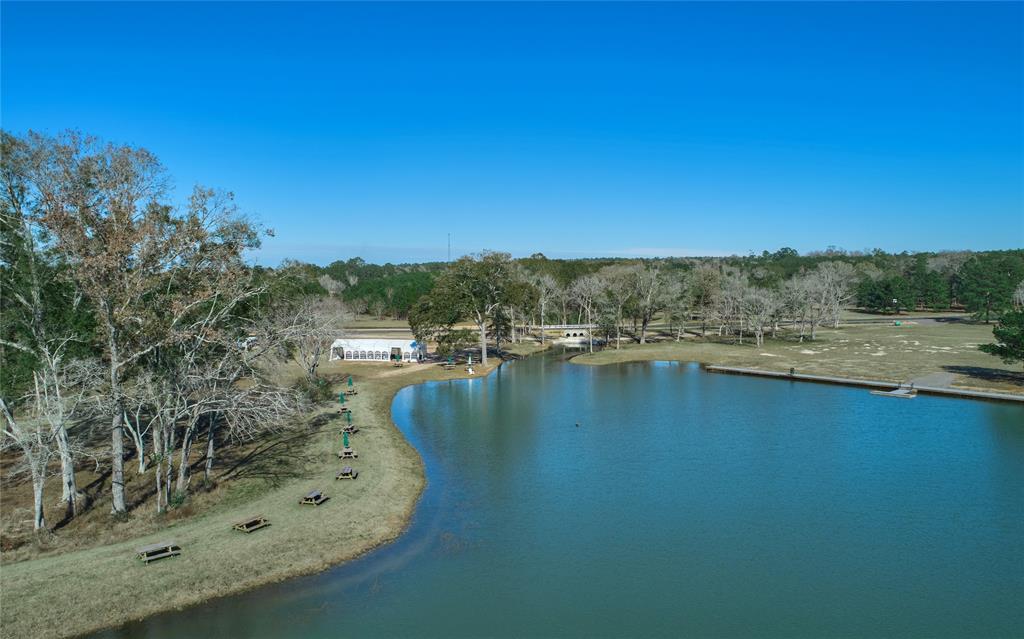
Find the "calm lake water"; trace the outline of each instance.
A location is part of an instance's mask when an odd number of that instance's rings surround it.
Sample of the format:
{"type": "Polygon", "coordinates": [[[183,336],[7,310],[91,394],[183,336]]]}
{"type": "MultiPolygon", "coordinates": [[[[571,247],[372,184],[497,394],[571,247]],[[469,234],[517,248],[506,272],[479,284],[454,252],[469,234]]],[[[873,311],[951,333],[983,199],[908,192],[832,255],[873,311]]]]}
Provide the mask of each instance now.
{"type": "Polygon", "coordinates": [[[704,373],[694,364],[658,363],[594,367],[572,365],[548,355],[506,365],[488,378],[421,385],[401,390],[393,405],[395,420],[426,461],[428,484],[409,531],[396,542],[346,566],[127,626],[107,637],[480,637],[596,636],[965,637],[1023,636],[1024,625],[1024,406],[921,396],[911,401],[876,397],[861,389],[704,373]]]}

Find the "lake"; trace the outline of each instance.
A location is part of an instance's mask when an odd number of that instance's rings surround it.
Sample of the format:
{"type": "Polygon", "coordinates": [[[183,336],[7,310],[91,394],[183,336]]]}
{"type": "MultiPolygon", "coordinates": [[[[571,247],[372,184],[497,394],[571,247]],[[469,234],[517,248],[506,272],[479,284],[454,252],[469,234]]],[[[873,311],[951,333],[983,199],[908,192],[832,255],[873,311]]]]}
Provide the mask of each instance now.
{"type": "Polygon", "coordinates": [[[705,373],[694,363],[641,363],[594,367],[573,365],[552,354],[505,365],[487,378],[419,385],[401,390],[392,404],[395,421],[425,459],[428,484],[409,529],[399,540],[345,566],[177,612],[159,615],[104,636],[158,638],[214,636],[276,637],[777,636],[781,637],[1022,636],[1024,625],[1024,406],[923,396],[908,401],[872,396],[864,389],[705,373]]]}

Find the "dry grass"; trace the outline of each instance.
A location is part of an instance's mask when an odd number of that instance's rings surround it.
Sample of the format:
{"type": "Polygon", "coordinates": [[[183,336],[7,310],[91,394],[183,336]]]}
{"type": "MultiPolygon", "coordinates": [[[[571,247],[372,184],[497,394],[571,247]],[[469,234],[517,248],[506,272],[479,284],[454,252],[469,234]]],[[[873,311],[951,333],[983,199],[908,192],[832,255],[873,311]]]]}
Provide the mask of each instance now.
{"type": "Polygon", "coordinates": [[[583,364],[602,364],[627,361],[671,360],[696,361],[708,364],[738,366],[775,371],[788,371],[791,367],[802,373],[901,382],[936,373],[946,373],[952,376],[952,385],[959,388],[1005,392],[1024,393],[1024,372],[978,350],[977,345],[992,341],[992,326],[961,322],[933,322],[902,319],[904,325],[897,327],[892,324],[857,324],[819,330],[816,340],[800,343],[794,339],[767,340],[761,350],[748,343],[741,345],[689,337],[682,342],[660,341],[652,344],[623,346],[620,350],[609,348],[599,353],[578,356],[572,361],[583,364]]]}
{"type": "Polygon", "coordinates": [[[268,446],[240,465],[239,476],[211,507],[186,520],[153,521],[150,534],[2,566],[2,605],[0,609],[0,637],[60,637],[84,633],[290,577],[315,572],[357,556],[398,536],[405,527],[425,482],[421,459],[390,420],[390,402],[399,388],[428,380],[464,377],[462,370],[447,372],[432,364],[394,368],[388,364],[330,362],[323,366],[325,375],[354,374],[359,394],[348,402],[360,432],[351,438],[360,459],[349,463],[361,473],[356,481],[336,481],[333,476],[343,464],[337,458],[341,423],[333,406],[319,412],[321,426],[302,432],[300,442],[268,446]],[[138,546],[170,539],[183,546],[183,555],[144,566],[133,555],[138,546]],[[250,514],[265,514],[273,525],[248,536],[231,530],[232,524],[250,514]],[[320,507],[299,506],[299,498],[313,488],[322,489],[332,498],[320,507]]]}

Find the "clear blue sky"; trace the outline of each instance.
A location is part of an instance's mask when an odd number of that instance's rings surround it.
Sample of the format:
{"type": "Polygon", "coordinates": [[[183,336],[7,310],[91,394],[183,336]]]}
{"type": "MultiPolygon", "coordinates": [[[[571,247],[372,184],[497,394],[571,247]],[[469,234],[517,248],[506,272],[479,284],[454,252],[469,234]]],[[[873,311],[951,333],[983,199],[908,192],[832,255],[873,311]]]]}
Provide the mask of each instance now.
{"type": "Polygon", "coordinates": [[[791,246],[803,252],[828,246],[906,250],[1015,248],[1024,246],[1024,3],[624,4],[72,4],[2,3],[2,120],[8,131],[76,129],[149,148],[165,161],[182,197],[196,182],[235,191],[244,209],[278,232],[257,257],[266,264],[290,257],[321,263],[361,255],[372,262],[445,259],[447,232],[454,234],[454,254],[489,249],[554,256],[728,254],[791,246]]]}

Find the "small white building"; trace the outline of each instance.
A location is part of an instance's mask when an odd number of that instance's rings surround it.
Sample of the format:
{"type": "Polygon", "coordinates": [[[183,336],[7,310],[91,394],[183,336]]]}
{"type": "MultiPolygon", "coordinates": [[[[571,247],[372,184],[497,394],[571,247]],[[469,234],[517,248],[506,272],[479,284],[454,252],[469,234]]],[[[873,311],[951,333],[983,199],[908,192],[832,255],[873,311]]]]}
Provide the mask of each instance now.
{"type": "Polygon", "coordinates": [[[404,339],[355,338],[342,338],[336,340],[332,343],[329,360],[378,361],[389,361],[400,359],[405,362],[418,362],[423,360],[427,353],[425,345],[414,340],[404,339]]]}

